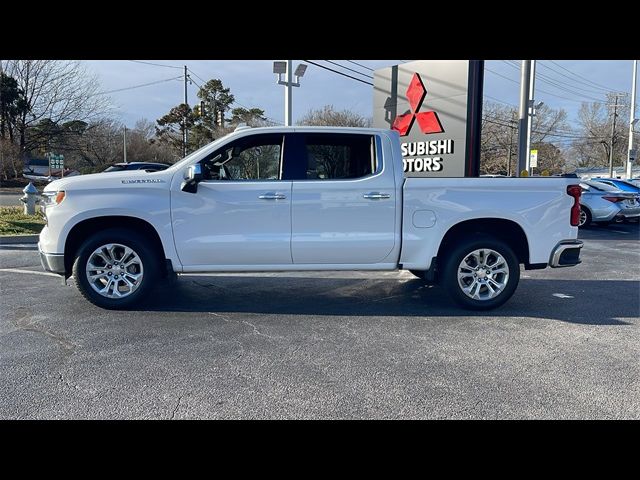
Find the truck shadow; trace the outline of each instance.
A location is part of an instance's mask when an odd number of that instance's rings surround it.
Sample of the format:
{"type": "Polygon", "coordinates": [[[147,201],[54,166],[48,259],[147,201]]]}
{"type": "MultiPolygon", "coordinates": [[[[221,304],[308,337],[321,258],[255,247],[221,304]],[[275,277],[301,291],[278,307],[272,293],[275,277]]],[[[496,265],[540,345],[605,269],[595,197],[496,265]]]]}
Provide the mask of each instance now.
{"type": "Polygon", "coordinates": [[[453,305],[443,288],[425,285],[421,280],[400,277],[324,278],[309,276],[194,276],[184,275],[170,285],[160,285],[153,296],[137,309],[143,311],[242,313],[281,315],[391,316],[442,317],[533,317],[587,325],[629,325],[640,316],[640,281],[627,281],[522,279],[513,298],[500,308],[486,312],[464,310],[453,305]]]}

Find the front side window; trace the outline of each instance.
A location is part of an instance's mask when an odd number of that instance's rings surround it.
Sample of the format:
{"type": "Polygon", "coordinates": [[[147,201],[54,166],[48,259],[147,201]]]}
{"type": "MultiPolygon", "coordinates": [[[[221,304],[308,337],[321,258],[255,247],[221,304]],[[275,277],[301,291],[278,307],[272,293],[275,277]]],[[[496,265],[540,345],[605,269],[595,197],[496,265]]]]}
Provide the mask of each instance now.
{"type": "Polygon", "coordinates": [[[203,161],[203,172],[205,180],[278,180],[280,175],[283,135],[257,135],[243,138],[226,145],[203,161]]]}

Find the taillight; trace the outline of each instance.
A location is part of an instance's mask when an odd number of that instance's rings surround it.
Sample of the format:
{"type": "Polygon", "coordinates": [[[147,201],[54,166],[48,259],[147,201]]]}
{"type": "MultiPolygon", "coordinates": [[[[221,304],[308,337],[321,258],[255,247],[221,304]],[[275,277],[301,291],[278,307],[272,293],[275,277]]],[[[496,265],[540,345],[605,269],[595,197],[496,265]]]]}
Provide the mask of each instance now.
{"type": "Polygon", "coordinates": [[[574,198],[574,203],[571,208],[570,217],[570,222],[571,226],[579,226],[580,210],[580,199],[582,191],[581,187],[578,185],[568,185],[567,188],[567,194],[574,198]]]}
{"type": "Polygon", "coordinates": [[[626,199],[623,197],[607,196],[603,196],[602,198],[611,202],[616,203],[617,203],[622,201],[626,199]]]}

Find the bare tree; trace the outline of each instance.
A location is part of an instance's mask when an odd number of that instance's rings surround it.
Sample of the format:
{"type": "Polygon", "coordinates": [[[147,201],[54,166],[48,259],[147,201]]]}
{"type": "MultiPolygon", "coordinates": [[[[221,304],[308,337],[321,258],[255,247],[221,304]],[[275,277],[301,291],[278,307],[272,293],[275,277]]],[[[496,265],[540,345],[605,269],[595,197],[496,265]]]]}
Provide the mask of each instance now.
{"type": "Polygon", "coordinates": [[[0,175],[3,180],[7,180],[10,178],[17,178],[22,170],[22,164],[19,153],[18,147],[9,140],[0,137],[0,175]]]}
{"type": "Polygon", "coordinates": [[[56,124],[72,121],[80,121],[89,122],[102,116],[109,109],[109,99],[100,92],[100,87],[96,77],[88,73],[85,67],[76,61],[40,60],[8,60],[2,62],[2,70],[16,81],[26,103],[26,107],[17,118],[15,129],[18,134],[18,145],[23,153],[39,146],[28,135],[28,129],[46,119],[56,124]]]}
{"type": "MultiPolygon", "coordinates": [[[[588,103],[583,103],[578,113],[578,120],[580,127],[578,136],[572,146],[572,163],[577,167],[604,167],[609,165],[609,154],[611,147],[611,136],[614,110],[609,105],[613,105],[613,94],[608,94],[609,104],[602,104],[598,102],[588,103]]],[[[622,166],[626,160],[628,144],[628,130],[629,104],[619,103],[617,110],[617,119],[613,142],[613,163],[614,167],[622,166]]]]}
{"type": "MultiPolygon", "coordinates": [[[[492,174],[517,174],[518,150],[518,136],[517,109],[493,102],[486,102],[483,108],[483,120],[481,142],[481,172],[492,174]]],[[[544,105],[539,108],[533,118],[532,128],[531,149],[538,149],[538,163],[537,172],[547,171],[552,174],[563,172],[567,166],[561,140],[573,134],[567,122],[567,113],[562,109],[556,110],[544,105]]]]}
{"type": "Polygon", "coordinates": [[[298,123],[301,125],[318,126],[338,126],[361,127],[370,127],[372,122],[371,119],[346,109],[339,111],[335,109],[333,105],[326,105],[319,109],[313,109],[306,113],[298,123]]]}

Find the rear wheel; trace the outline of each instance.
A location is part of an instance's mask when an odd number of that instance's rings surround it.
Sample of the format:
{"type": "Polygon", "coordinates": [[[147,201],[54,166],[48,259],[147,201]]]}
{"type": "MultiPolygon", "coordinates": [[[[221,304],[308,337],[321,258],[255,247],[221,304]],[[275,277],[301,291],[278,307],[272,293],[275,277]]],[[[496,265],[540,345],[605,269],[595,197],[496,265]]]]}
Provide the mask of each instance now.
{"type": "Polygon", "coordinates": [[[81,294],[92,303],[105,309],[120,309],[132,306],[148,294],[159,275],[159,256],[154,250],[146,245],[144,239],[137,233],[123,229],[109,229],[92,235],[79,249],[73,265],[73,274],[81,294]]]}
{"type": "Polygon", "coordinates": [[[505,303],[514,293],[519,281],[520,269],[518,260],[512,249],[503,241],[487,236],[479,236],[472,240],[468,240],[448,251],[446,255],[442,284],[455,302],[468,309],[483,310],[495,308],[505,303]]]}

